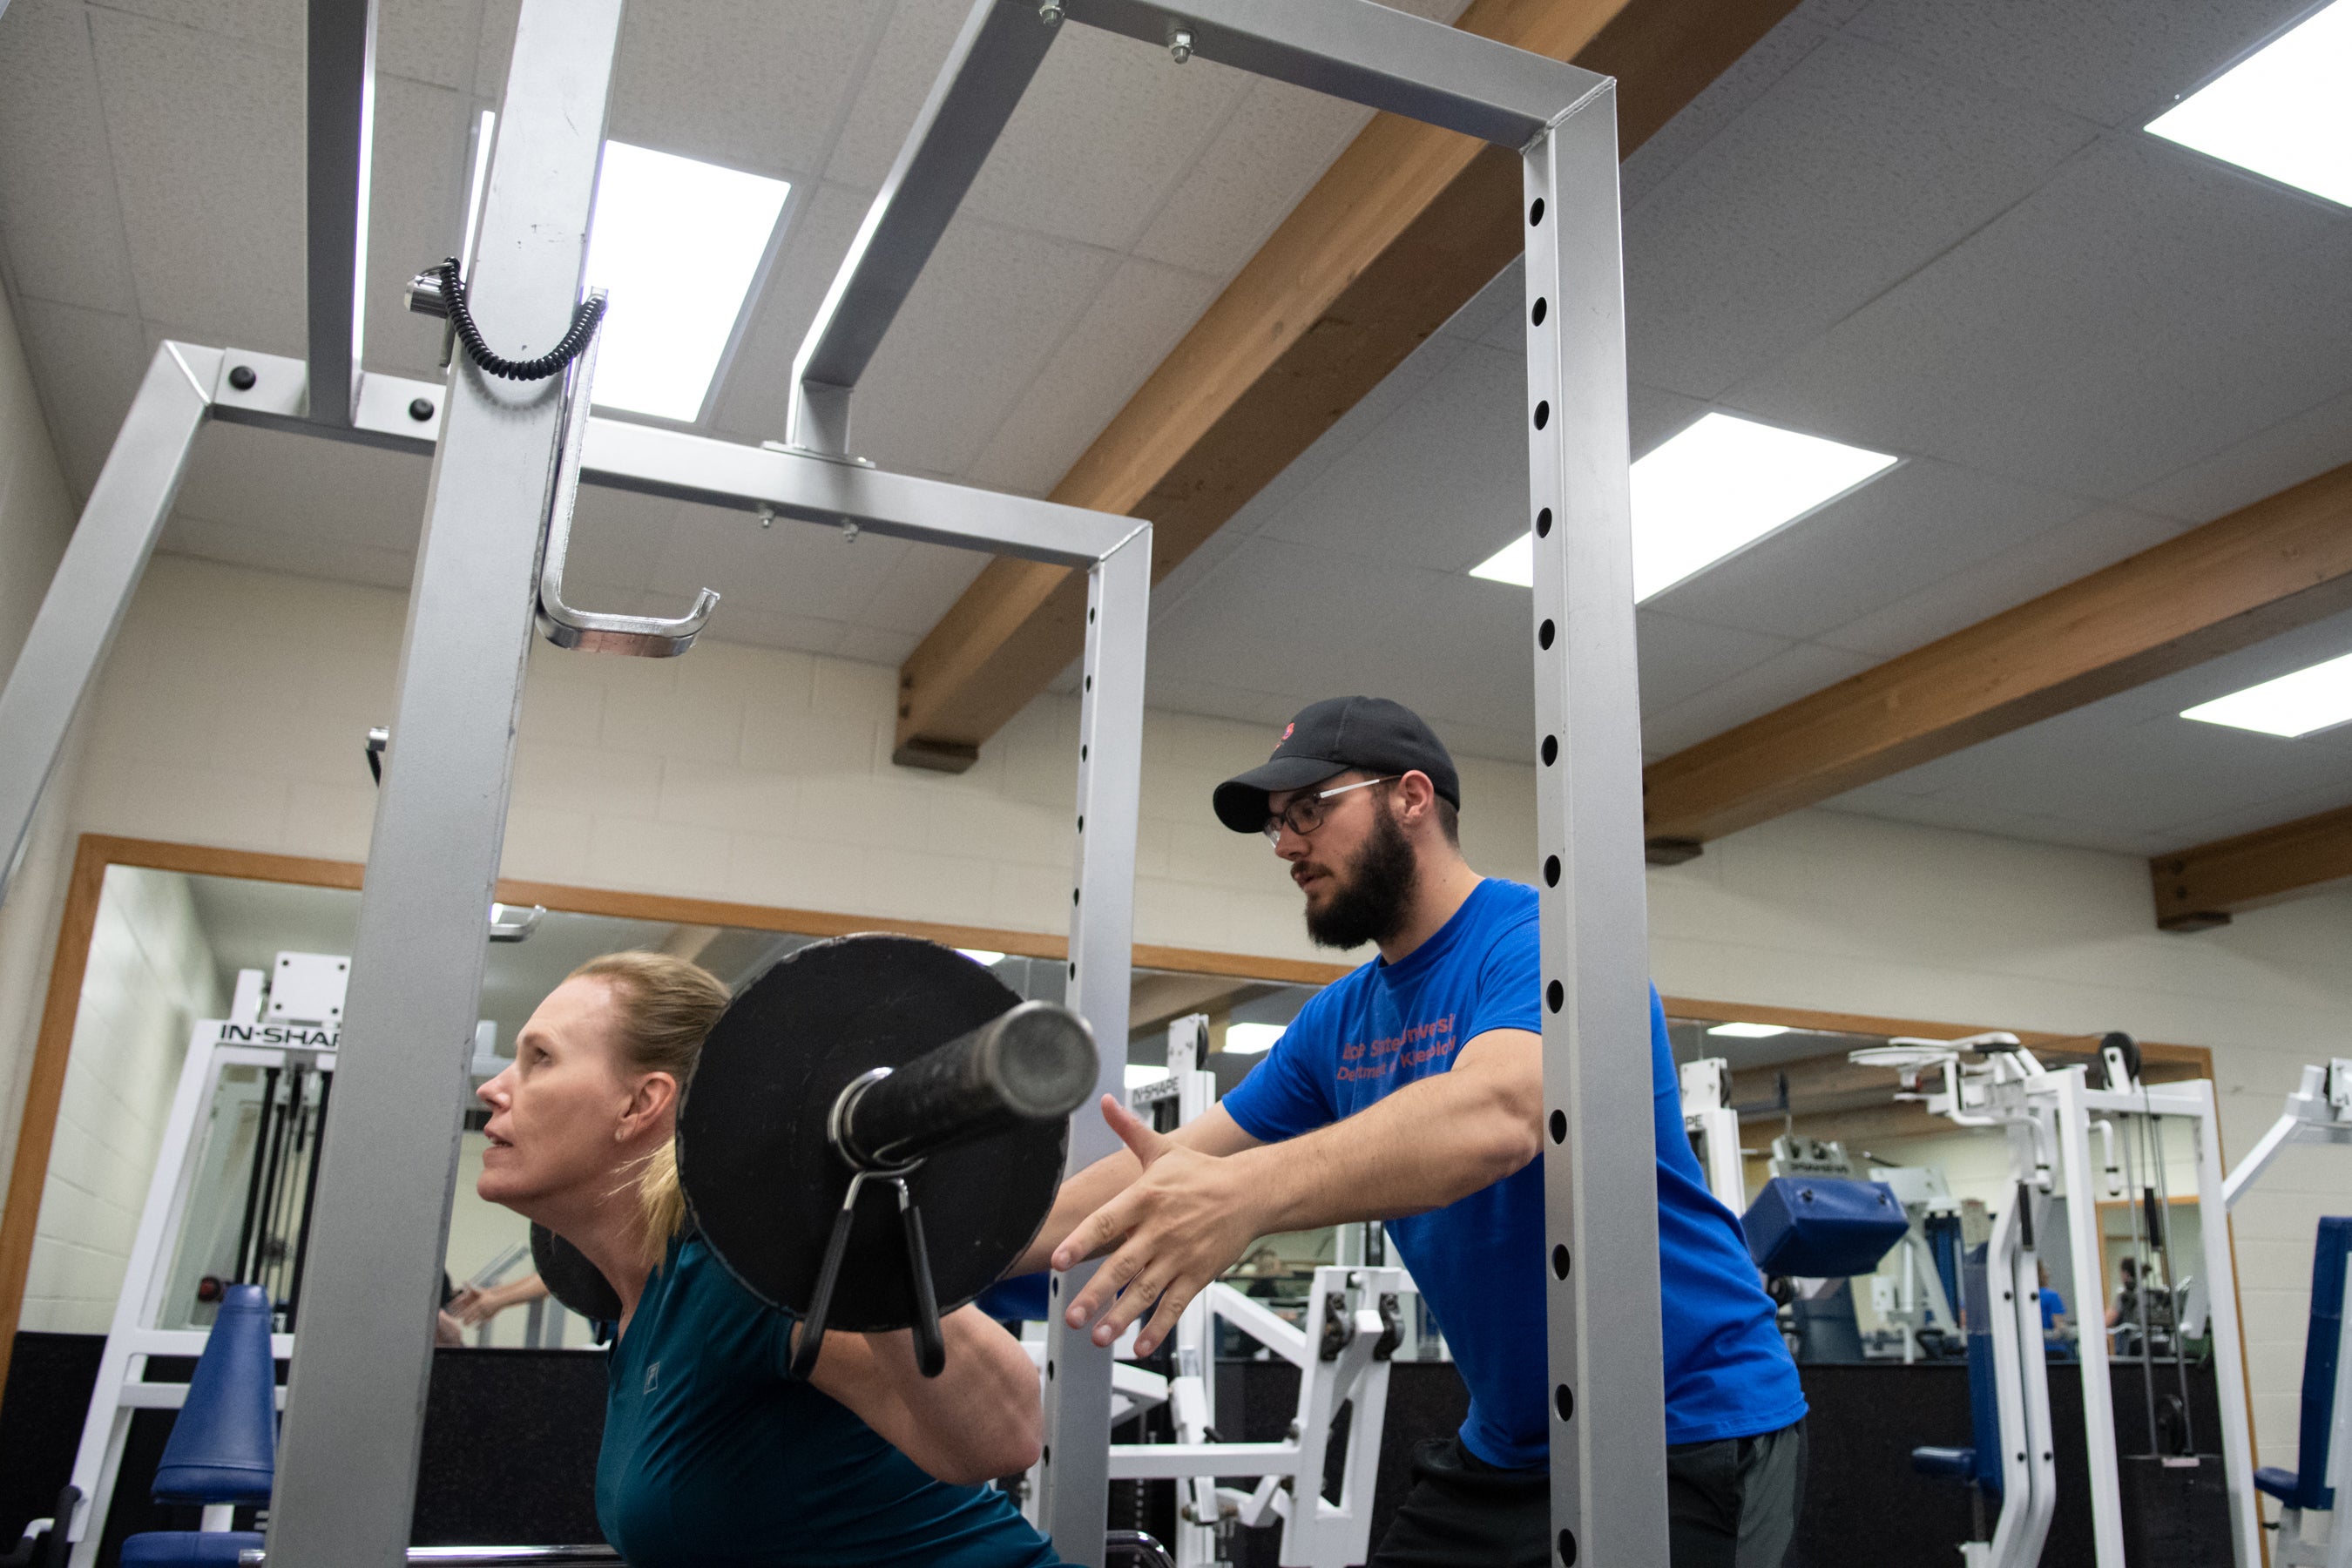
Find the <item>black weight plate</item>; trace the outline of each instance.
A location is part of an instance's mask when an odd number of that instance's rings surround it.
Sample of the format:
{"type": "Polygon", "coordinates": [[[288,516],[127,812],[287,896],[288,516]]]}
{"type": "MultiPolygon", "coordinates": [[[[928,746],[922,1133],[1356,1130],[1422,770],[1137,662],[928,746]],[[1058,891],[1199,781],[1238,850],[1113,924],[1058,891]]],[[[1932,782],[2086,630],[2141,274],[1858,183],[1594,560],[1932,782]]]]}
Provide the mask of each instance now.
{"type": "Polygon", "coordinates": [[[551,1295],[562,1306],[589,1320],[617,1323],[624,1310],[618,1295],[598,1268],[571,1243],[535,1221],[530,1227],[531,1255],[537,1271],[551,1295]]]}
{"type": "MultiPolygon", "coordinates": [[[[694,1221],[733,1277],[766,1303],[804,1314],[852,1173],[827,1142],[826,1117],[841,1089],[873,1067],[897,1068],[1008,1011],[1020,998],[986,969],[948,948],[913,938],[872,933],[813,944],[784,957],[738,996],[708,1038],[679,1115],[677,1141],[682,1182],[694,1221]]],[[[995,1280],[1040,1229],[1061,1179],[1068,1122],[1063,1118],[951,1148],[931,1157],[907,1179],[922,1215],[940,1311],[967,1303],[995,1280]]],[[[915,1313],[894,1189],[869,1179],[831,1304],[829,1326],[859,1332],[907,1328],[915,1313]]]]}

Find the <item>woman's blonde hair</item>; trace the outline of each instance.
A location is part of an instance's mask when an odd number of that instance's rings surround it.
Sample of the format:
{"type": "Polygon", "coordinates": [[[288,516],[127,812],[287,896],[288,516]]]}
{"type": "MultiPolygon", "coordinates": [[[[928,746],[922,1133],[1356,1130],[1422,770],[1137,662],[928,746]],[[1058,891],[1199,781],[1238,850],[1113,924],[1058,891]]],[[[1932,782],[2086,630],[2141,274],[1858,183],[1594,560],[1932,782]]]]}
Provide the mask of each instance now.
{"type": "MultiPolygon", "coordinates": [[[[596,978],[606,982],[618,1006],[620,1045],[626,1068],[640,1072],[667,1072],[677,1080],[681,1099],[690,1082],[704,1040],[731,1001],[728,988],[709,972],[687,960],[656,952],[631,951],[603,955],[580,965],[568,979],[596,978]]],[[[656,1249],[685,1224],[685,1204],[673,1142],[666,1142],[641,1163],[635,1183],[649,1241],[656,1249]]]]}

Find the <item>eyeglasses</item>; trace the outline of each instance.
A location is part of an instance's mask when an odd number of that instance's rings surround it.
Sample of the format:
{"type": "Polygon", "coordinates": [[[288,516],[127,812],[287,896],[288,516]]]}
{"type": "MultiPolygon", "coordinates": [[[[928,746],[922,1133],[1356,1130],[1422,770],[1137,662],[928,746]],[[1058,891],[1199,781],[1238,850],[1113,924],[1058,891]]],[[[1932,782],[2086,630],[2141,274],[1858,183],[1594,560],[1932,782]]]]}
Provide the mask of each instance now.
{"type": "Polygon", "coordinates": [[[1322,826],[1328,815],[1324,802],[1353,791],[1391,782],[1402,774],[1363,781],[1304,796],[1293,801],[1280,812],[1272,814],[1261,830],[1270,842],[1278,846],[1284,828],[1303,837],[1311,835],[1322,826]]]}

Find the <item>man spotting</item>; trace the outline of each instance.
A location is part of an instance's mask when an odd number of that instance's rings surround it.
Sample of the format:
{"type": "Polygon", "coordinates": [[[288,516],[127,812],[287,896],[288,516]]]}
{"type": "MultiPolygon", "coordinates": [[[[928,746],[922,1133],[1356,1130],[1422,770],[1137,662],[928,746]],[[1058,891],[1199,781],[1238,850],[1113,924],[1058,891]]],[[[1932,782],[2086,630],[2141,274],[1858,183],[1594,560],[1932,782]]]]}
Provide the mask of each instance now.
{"type": "MultiPolygon", "coordinates": [[[[1412,1489],[1371,1559],[1371,1568],[1549,1563],[1538,895],[1530,888],[1475,873],[1458,850],[1459,776],[1444,747],[1419,718],[1395,702],[1356,696],[1312,704],[1286,728],[1269,762],[1217,787],[1213,805],[1228,828],[1265,834],[1304,895],[1309,936],[1335,949],[1376,943],[1379,956],[1316,995],[1250,1075],[1205,1116],[1162,1138],[1107,1096],[1104,1112],[1129,1147],[1071,1178],[1024,1266],[1067,1269],[1090,1256],[1111,1255],[1068,1306],[1068,1321],[1106,1345],[1157,1303],[1136,1344],[1146,1354],[1168,1336],[1189,1300],[1263,1235],[1379,1218],[1443,1328],[1472,1400],[1459,1434],[1422,1447],[1412,1489]]],[[[1777,1568],[1792,1537],[1802,1492],[1804,1396],[1733,1215],[1708,1193],[1685,1136],[1662,1011],[1653,991],[1651,1017],[1671,1543],[1675,1568],[1777,1568]]]]}

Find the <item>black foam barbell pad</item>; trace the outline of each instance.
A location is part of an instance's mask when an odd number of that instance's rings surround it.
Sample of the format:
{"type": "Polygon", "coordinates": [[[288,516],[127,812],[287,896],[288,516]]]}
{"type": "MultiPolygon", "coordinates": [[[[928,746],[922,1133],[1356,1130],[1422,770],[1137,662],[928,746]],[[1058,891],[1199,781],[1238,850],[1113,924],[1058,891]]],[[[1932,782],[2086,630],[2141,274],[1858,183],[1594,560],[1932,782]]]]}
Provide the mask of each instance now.
{"type": "MultiPolygon", "coordinates": [[[[950,949],[918,939],[873,933],[809,945],[781,960],[740,994],[708,1038],[680,1112],[677,1140],[681,1178],[693,1220],[728,1270],[761,1301],[800,1313],[807,1311],[831,1228],[848,1188],[852,1172],[828,1143],[825,1121],[842,1088],[877,1066],[898,1069],[1015,1006],[1021,999],[986,969],[950,949]]],[[[1041,1228],[1060,1181],[1068,1124],[1059,1118],[1022,1125],[936,1152],[907,1179],[923,1215],[939,1308],[943,1312],[968,1302],[999,1277],[1041,1228]]],[[[907,1328],[917,1316],[895,1196],[887,1183],[868,1181],[834,1295],[828,1326],[860,1332],[907,1328]]]]}
{"type": "Polygon", "coordinates": [[[529,1229],[533,1264],[551,1295],[564,1307],[593,1321],[617,1322],[622,1314],[622,1304],[616,1292],[598,1268],[576,1247],[535,1221],[529,1229]]]}

